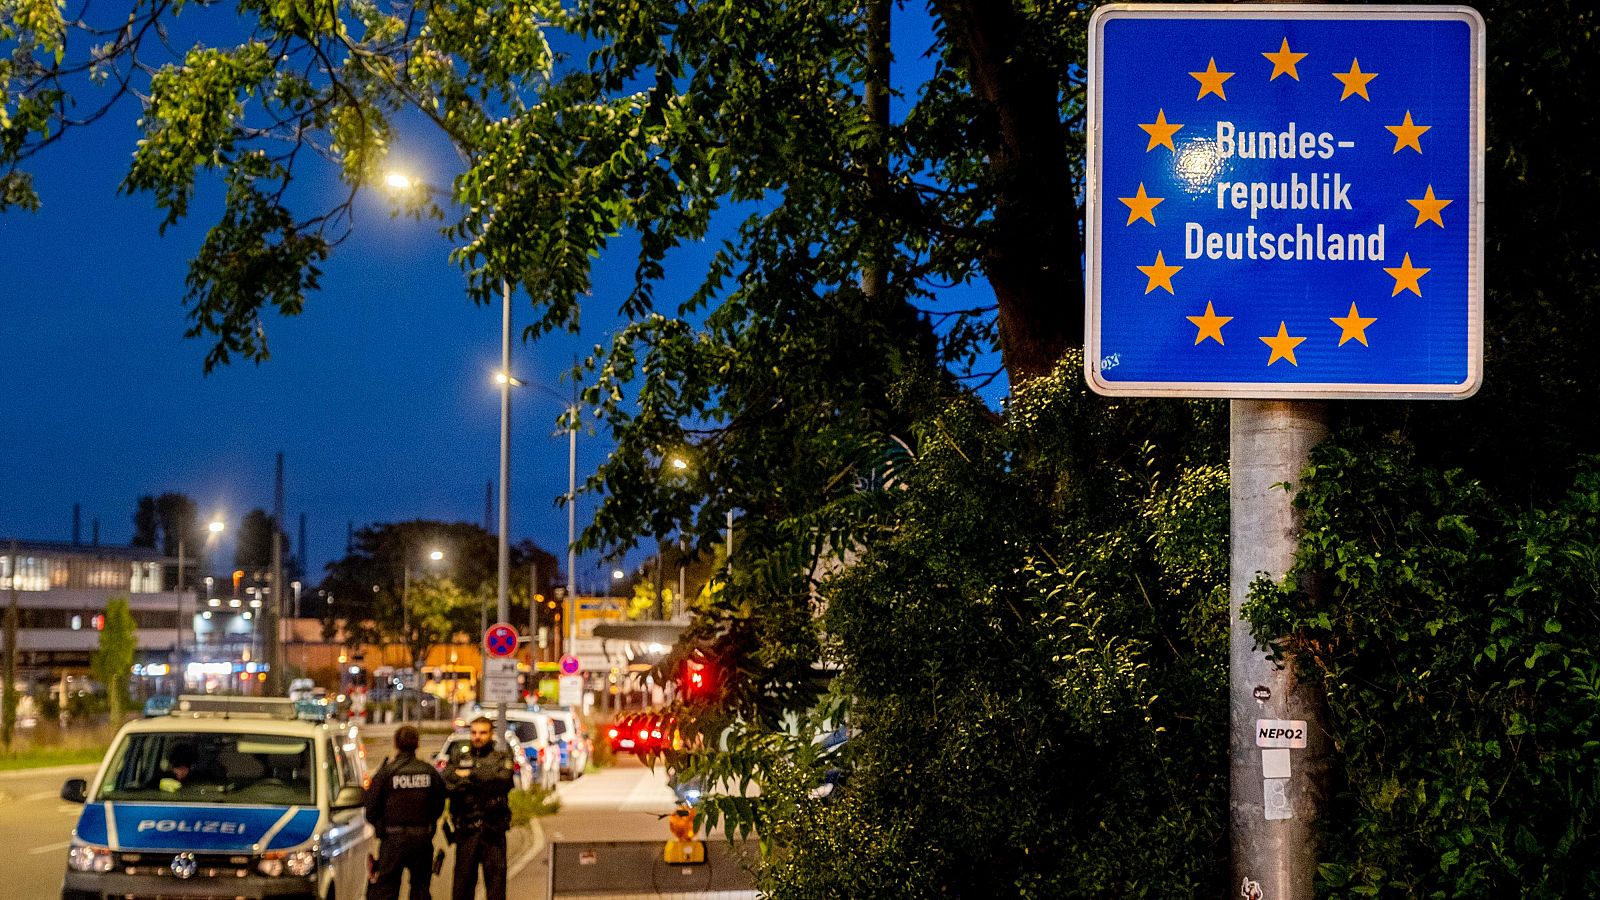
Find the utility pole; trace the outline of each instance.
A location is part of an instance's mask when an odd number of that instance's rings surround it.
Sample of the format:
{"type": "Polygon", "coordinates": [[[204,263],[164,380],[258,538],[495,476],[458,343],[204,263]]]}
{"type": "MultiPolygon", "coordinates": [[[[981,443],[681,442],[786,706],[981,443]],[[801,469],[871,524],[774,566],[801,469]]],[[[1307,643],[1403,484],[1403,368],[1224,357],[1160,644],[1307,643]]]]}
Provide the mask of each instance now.
{"type": "Polygon", "coordinates": [[[280,451],[276,457],[274,499],[274,512],[270,522],[271,554],[270,597],[261,607],[265,618],[262,628],[268,672],[265,691],[268,696],[283,696],[286,692],[280,627],[283,597],[282,587],[284,580],[282,529],[284,518],[284,454],[280,451]]]}
{"type": "Polygon", "coordinates": [[[183,694],[186,688],[186,669],[184,659],[184,602],[186,537],[188,529],[183,521],[183,512],[180,508],[178,516],[178,544],[176,588],[177,602],[176,637],[174,651],[173,673],[177,684],[177,694],[183,694]]]}
{"type": "Polygon", "coordinates": [[[8,568],[9,576],[9,602],[5,613],[4,642],[5,660],[3,694],[3,712],[0,716],[0,735],[7,750],[11,748],[20,696],[16,690],[19,617],[17,580],[19,555],[18,544],[14,539],[10,544],[8,568]]]}
{"type": "Polygon", "coordinates": [[[569,572],[569,583],[567,617],[567,640],[563,648],[572,653],[577,647],[578,603],[576,563],[576,447],[578,423],[578,386],[576,376],[578,362],[574,358],[573,394],[572,403],[569,409],[569,490],[567,495],[568,551],[567,565],[569,572]]]}
{"type": "MultiPolygon", "coordinates": [[[[512,387],[511,348],[511,294],[509,283],[502,277],[502,320],[501,365],[502,383],[499,474],[500,482],[497,547],[498,556],[497,569],[497,622],[509,621],[509,550],[508,539],[509,517],[510,439],[510,400],[512,387]]],[[[507,723],[507,705],[503,702],[497,705],[496,734],[502,741],[507,723]]]]}

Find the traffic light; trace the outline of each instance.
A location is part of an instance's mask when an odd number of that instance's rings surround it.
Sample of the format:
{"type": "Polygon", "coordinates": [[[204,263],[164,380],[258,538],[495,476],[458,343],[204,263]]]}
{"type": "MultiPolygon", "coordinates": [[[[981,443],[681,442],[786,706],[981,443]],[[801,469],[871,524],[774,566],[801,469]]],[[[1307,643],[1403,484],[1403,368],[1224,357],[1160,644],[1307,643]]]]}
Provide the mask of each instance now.
{"type": "Polygon", "coordinates": [[[702,657],[696,656],[685,659],[681,666],[679,678],[679,691],[686,700],[702,700],[710,698],[716,692],[716,669],[714,663],[702,657]]]}

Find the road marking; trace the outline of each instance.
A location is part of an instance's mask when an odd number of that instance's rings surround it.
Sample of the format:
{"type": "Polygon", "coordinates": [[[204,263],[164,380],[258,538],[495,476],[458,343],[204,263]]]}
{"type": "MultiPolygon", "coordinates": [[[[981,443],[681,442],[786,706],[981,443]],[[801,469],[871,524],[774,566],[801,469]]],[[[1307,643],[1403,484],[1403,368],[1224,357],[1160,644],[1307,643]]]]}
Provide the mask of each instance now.
{"type": "Polygon", "coordinates": [[[71,840],[34,848],[27,851],[31,855],[40,855],[48,853],[58,852],[59,850],[66,849],[71,846],[71,840]]]}
{"type": "Polygon", "coordinates": [[[41,800],[54,799],[58,799],[60,795],[60,790],[48,790],[27,795],[21,798],[22,802],[36,802],[41,800]]]}

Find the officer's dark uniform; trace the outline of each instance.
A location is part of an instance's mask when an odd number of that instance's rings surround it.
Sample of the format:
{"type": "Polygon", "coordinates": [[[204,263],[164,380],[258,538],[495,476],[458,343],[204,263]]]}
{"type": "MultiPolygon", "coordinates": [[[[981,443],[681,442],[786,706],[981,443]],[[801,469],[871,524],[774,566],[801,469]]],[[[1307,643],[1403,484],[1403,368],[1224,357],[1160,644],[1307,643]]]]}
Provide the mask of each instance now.
{"type": "Polygon", "coordinates": [[[445,781],[449,791],[452,820],[456,835],[456,853],[453,873],[452,900],[472,900],[477,885],[478,867],[482,865],[487,900],[505,900],[507,874],[506,835],[512,821],[508,796],[513,784],[513,764],[508,752],[491,743],[481,748],[471,748],[450,760],[445,771],[445,781]],[[463,776],[456,772],[463,768],[470,768],[470,774],[463,776]]]}
{"type": "Polygon", "coordinates": [[[443,811],[447,794],[445,783],[434,767],[411,753],[403,752],[380,768],[369,784],[366,806],[368,819],[382,841],[373,879],[367,892],[368,900],[395,900],[400,896],[401,871],[410,870],[410,900],[430,900],[432,842],[436,823],[443,811]]]}

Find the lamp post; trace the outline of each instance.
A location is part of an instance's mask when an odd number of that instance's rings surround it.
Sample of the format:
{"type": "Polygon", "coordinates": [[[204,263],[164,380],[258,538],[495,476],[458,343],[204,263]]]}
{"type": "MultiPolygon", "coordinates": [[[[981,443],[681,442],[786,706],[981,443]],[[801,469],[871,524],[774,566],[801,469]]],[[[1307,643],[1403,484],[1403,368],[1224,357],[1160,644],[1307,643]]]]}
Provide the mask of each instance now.
{"type": "MultiPolygon", "coordinates": [[[[509,622],[509,550],[508,537],[509,521],[510,389],[516,382],[511,373],[511,292],[509,281],[501,277],[502,304],[501,365],[497,378],[501,385],[501,404],[498,531],[497,540],[497,622],[509,622]]],[[[434,189],[426,183],[400,172],[392,171],[385,174],[384,183],[392,192],[403,193],[420,190],[433,193],[434,189]]],[[[496,733],[503,734],[507,725],[506,704],[500,703],[496,719],[496,733]]],[[[485,229],[492,220],[492,214],[485,222],[485,229]]]]}
{"type": "MultiPolygon", "coordinates": [[[[576,443],[578,427],[578,403],[576,395],[570,401],[543,384],[535,384],[538,388],[565,406],[568,420],[568,488],[566,499],[568,527],[567,586],[565,599],[566,631],[563,651],[570,654],[576,645],[577,634],[576,523],[576,443]]],[[[503,368],[496,376],[496,381],[502,385],[503,392],[508,392],[510,387],[528,387],[528,383],[509,374],[509,368],[503,368]]],[[[507,621],[508,612],[502,612],[501,621],[507,621]]],[[[503,453],[506,439],[502,431],[503,453]]]]}
{"type": "MultiPolygon", "coordinates": [[[[403,541],[403,584],[401,605],[402,609],[402,634],[403,646],[407,654],[409,665],[413,673],[413,678],[417,677],[415,658],[411,656],[411,636],[409,620],[409,586],[411,578],[411,544],[407,541],[403,541]]],[[[438,562],[444,559],[443,550],[433,549],[428,552],[428,559],[432,562],[438,562]]],[[[401,711],[401,721],[406,721],[406,708],[402,698],[401,711]]],[[[298,614],[298,587],[296,593],[296,602],[298,614]]]]}
{"type": "MultiPolygon", "coordinates": [[[[186,552],[186,528],[180,527],[178,536],[177,577],[176,581],[177,605],[177,622],[175,664],[175,674],[179,694],[187,687],[186,667],[184,641],[184,607],[186,552]]],[[[225,526],[219,518],[208,523],[208,541],[221,533],[225,526]]],[[[208,592],[211,579],[207,578],[208,592]]],[[[198,643],[198,633],[196,632],[196,643],[198,643]]]]}

